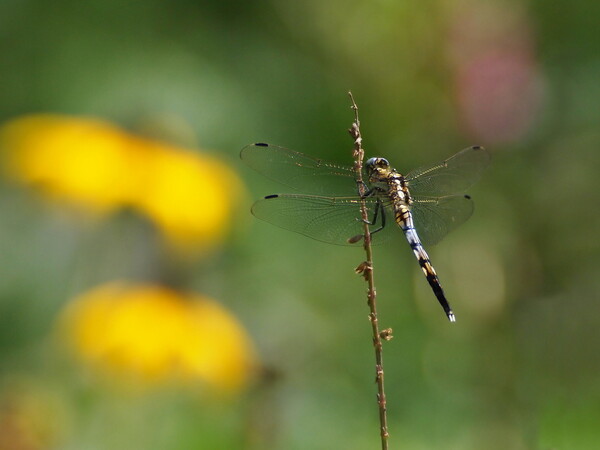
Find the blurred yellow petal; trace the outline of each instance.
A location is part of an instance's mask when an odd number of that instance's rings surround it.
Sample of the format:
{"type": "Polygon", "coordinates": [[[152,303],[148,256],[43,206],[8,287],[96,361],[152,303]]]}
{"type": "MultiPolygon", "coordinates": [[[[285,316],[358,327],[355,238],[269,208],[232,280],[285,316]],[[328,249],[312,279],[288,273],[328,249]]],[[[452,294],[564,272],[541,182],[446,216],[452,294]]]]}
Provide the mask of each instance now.
{"type": "Polygon", "coordinates": [[[246,332],[236,318],[218,303],[200,295],[185,295],[169,289],[153,285],[132,285],[124,283],[111,283],[96,288],[75,299],[66,309],[60,322],[63,335],[70,343],[78,356],[94,367],[119,375],[149,381],[202,381],[210,386],[229,391],[236,391],[247,382],[255,366],[255,355],[252,344],[246,332]]]}
{"type": "Polygon", "coordinates": [[[212,245],[221,241],[231,227],[232,216],[243,195],[242,181],[233,170],[217,159],[184,149],[130,134],[107,122],[56,115],[33,115],[14,120],[0,128],[0,145],[4,150],[9,176],[25,184],[37,186],[54,199],[79,205],[89,210],[103,212],[126,207],[136,209],[151,219],[170,241],[183,248],[212,245]]]}
{"type": "Polygon", "coordinates": [[[27,184],[40,186],[46,193],[58,199],[84,205],[93,210],[102,211],[114,208],[128,202],[131,196],[132,188],[136,182],[133,169],[135,163],[123,149],[127,144],[127,136],[120,132],[118,128],[102,121],[78,119],[49,115],[34,115],[15,120],[4,126],[1,131],[0,140],[2,147],[6,149],[7,165],[11,175],[18,180],[27,184]]]}
{"type": "Polygon", "coordinates": [[[240,178],[227,166],[214,158],[183,151],[173,151],[167,146],[154,153],[153,158],[146,161],[148,177],[148,182],[141,187],[136,205],[152,219],[174,243],[182,245],[191,244],[205,244],[221,240],[231,228],[231,218],[235,207],[240,201],[242,190],[240,178]]]}

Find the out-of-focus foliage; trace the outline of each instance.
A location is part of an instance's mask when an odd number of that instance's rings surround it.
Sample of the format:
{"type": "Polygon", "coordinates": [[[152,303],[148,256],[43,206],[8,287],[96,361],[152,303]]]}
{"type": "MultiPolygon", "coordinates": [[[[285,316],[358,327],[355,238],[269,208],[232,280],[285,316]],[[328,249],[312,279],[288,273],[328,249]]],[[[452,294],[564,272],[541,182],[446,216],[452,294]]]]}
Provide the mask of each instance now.
{"type": "Polygon", "coordinates": [[[471,193],[477,206],[473,218],[429,252],[457,316],[457,324],[447,323],[406,244],[400,241],[374,251],[381,326],[395,329],[384,351],[391,447],[413,449],[595,449],[600,441],[600,348],[599,257],[600,75],[599,3],[584,1],[462,0],[450,2],[272,1],[249,2],[72,0],[0,1],[0,141],[2,160],[0,196],[0,449],[59,449],[379,448],[373,357],[363,282],[352,273],[364,256],[360,249],[331,247],[251,220],[247,191],[255,197],[286,191],[238,164],[238,151],[246,144],[263,140],[335,161],[350,163],[351,142],[346,133],[353,117],[345,91],[351,88],[359,104],[366,155],[385,155],[400,172],[440,160],[469,145],[482,144],[494,152],[494,163],[471,193]]]}

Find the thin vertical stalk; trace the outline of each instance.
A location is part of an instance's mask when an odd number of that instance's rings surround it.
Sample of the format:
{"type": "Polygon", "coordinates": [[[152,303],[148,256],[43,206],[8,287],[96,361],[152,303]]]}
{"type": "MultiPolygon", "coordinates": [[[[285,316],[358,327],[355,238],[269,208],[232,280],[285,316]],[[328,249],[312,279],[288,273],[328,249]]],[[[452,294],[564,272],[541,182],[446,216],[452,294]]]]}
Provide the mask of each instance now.
{"type": "Polygon", "coordinates": [[[383,350],[382,341],[391,339],[391,329],[380,331],[376,306],[376,291],[374,281],[374,272],[368,212],[366,202],[364,201],[365,187],[362,170],[364,157],[364,150],[362,146],[362,137],[360,131],[360,123],[358,115],[358,108],[350,91],[349,94],[355,115],[355,119],[349,132],[354,141],[353,155],[357,186],[361,197],[361,214],[364,227],[364,247],[366,254],[366,260],[357,267],[356,272],[363,275],[368,285],[367,298],[370,311],[369,318],[372,328],[372,339],[375,352],[376,368],[376,381],[378,389],[377,400],[379,411],[381,444],[383,450],[388,450],[388,442],[387,409],[384,385],[383,350]]]}

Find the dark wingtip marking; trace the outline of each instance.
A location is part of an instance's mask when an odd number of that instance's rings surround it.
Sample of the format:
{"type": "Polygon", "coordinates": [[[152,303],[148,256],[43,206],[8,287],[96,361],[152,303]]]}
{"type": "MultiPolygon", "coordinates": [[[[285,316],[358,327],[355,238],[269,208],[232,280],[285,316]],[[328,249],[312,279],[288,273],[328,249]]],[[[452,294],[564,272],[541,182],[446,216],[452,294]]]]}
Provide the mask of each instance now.
{"type": "Polygon", "coordinates": [[[279,195],[277,194],[273,194],[271,195],[265,196],[264,199],[270,199],[279,197],[279,195]]]}
{"type": "Polygon", "coordinates": [[[471,148],[474,150],[484,150],[484,147],[479,145],[476,145],[471,148]]]}
{"type": "Polygon", "coordinates": [[[253,145],[263,147],[267,147],[270,145],[266,143],[256,143],[253,145]]]}
{"type": "Polygon", "coordinates": [[[471,196],[469,195],[464,195],[464,199],[465,198],[470,200],[471,198],[471,196]]]}

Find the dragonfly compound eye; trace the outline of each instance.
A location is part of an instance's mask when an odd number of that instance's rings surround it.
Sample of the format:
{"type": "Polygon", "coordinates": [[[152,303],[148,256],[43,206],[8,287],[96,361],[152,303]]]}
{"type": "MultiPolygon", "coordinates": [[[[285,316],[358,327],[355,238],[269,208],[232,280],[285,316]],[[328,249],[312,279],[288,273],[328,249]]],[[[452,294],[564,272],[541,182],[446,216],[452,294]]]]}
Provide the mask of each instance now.
{"type": "Polygon", "coordinates": [[[377,158],[377,163],[378,167],[384,168],[388,168],[389,166],[389,162],[387,159],[383,158],[377,158]]]}
{"type": "Polygon", "coordinates": [[[376,157],[368,159],[365,165],[368,170],[372,170],[380,168],[387,168],[389,167],[389,163],[387,159],[378,157],[376,157]]]}

